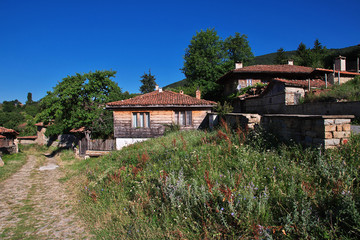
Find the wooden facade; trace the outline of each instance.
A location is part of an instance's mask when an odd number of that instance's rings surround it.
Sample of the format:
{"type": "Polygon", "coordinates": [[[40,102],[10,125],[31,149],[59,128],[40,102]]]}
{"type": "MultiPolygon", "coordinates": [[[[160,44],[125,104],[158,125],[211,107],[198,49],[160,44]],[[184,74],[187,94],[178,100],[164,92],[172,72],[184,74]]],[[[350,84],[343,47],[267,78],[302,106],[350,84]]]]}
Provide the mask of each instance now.
{"type": "Polygon", "coordinates": [[[106,108],[113,111],[114,121],[114,136],[116,140],[116,147],[119,151],[122,147],[151,138],[162,136],[169,125],[176,125],[180,126],[180,130],[197,129],[206,123],[207,112],[208,114],[216,104],[215,102],[202,99],[199,89],[196,93],[196,97],[192,97],[185,94],[181,91],[178,93],[170,91],[164,91],[160,88],[152,92],[137,96],[133,98],[109,103],[106,106],[106,108]]]}
{"type": "Polygon", "coordinates": [[[177,123],[176,112],[191,112],[191,124],[183,126],[179,125],[181,130],[192,129],[198,129],[203,122],[208,112],[212,112],[210,108],[206,109],[193,108],[189,107],[184,108],[174,107],[176,108],[154,109],[147,108],[141,109],[137,108],[131,109],[122,109],[114,110],[113,114],[114,116],[114,138],[151,138],[161,136],[163,135],[166,127],[168,125],[177,123]],[[150,122],[149,123],[149,127],[134,127],[133,118],[133,113],[149,113],[150,122]]]}

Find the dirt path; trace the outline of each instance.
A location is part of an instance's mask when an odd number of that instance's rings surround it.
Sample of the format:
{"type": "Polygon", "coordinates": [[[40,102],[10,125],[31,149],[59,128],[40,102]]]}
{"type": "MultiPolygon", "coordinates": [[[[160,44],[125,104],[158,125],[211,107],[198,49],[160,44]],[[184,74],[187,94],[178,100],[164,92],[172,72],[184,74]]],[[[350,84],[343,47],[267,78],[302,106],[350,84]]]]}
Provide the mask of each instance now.
{"type": "Polygon", "coordinates": [[[58,180],[64,175],[59,168],[55,168],[57,163],[55,158],[48,158],[44,161],[39,159],[34,156],[29,156],[27,162],[19,171],[3,182],[0,183],[0,239],[89,239],[90,235],[86,233],[85,229],[72,210],[70,198],[67,194],[64,185],[58,180]]]}

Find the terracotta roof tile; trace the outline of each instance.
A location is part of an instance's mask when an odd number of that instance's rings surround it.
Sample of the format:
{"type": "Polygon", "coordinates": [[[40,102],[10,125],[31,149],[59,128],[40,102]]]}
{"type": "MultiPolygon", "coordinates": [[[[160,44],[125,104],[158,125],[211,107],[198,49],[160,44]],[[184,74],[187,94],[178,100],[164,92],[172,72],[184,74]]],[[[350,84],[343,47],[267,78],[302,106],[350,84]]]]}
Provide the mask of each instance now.
{"type": "Polygon", "coordinates": [[[233,72],[244,72],[251,73],[249,72],[256,73],[262,73],[266,72],[271,73],[312,73],[314,70],[314,68],[301,66],[293,65],[252,65],[254,66],[249,66],[237,69],[234,69],[233,72]]]}
{"type": "Polygon", "coordinates": [[[0,139],[5,139],[6,137],[2,135],[0,135],[0,139]]]}
{"type": "Polygon", "coordinates": [[[5,127],[0,127],[0,134],[9,133],[18,134],[15,130],[11,129],[3,128],[5,127]]]}
{"type": "Polygon", "coordinates": [[[37,138],[37,136],[23,136],[21,137],[17,137],[17,139],[22,140],[36,140],[37,138]]]}
{"type": "Polygon", "coordinates": [[[72,133],[81,133],[85,132],[86,128],[85,127],[81,127],[76,129],[75,128],[69,131],[72,133]]]}
{"type": "Polygon", "coordinates": [[[152,92],[138,96],[133,98],[120,101],[113,102],[107,103],[107,108],[116,107],[124,107],[147,106],[212,106],[217,104],[215,102],[202,99],[198,99],[194,97],[189,96],[185,94],[176,93],[171,91],[161,91],[157,90],[152,92]]]}
{"type": "MultiPolygon", "coordinates": [[[[340,74],[351,75],[360,75],[360,73],[352,72],[344,71],[340,71],[340,74]]],[[[328,72],[332,72],[334,71],[330,69],[316,68],[315,70],[319,71],[328,72]]],[[[339,71],[336,71],[337,74],[339,71]]]]}
{"type": "MultiPolygon", "coordinates": [[[[286,83],[284,84],[292,86],[308,87],[309,83],[308,80],[291,80],[275,78],[275,79],[272,80],[275,81],[286,83]]],[[[310,87],[320,88],[326,86],[325,81],[324,81],[320,79],[311,79],[310,82],[310,87]]],[[[328,83],[328,87],[329,86],[332,84],[328,83]]]]}

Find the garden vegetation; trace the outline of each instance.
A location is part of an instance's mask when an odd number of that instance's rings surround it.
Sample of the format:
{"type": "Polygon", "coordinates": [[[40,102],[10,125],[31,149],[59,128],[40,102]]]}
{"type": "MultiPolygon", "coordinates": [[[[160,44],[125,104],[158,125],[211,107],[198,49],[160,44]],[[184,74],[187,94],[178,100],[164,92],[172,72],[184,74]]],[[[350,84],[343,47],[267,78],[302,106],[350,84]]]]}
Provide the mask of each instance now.
{"type": "Polygon", "coordinates": [[[97,238],[106,239],[344,239],[358,239],[360,235],[359,175],[360,171],[360,135],[355,135],[345,144],[338,149],[332,150],[305,148],[292,143],[280,144],[273,135],[259,130],[248,133],[240,129],[231,130],[225,125],[220,129],[210,132],[196,131],[174,132],[165,136],[130,146],[101,158],[92,158],[76,162],[72,167],[68,178],[73,184],[76,178],[81,188],[79,206],[82,215],[90,225],[97,238]]]}

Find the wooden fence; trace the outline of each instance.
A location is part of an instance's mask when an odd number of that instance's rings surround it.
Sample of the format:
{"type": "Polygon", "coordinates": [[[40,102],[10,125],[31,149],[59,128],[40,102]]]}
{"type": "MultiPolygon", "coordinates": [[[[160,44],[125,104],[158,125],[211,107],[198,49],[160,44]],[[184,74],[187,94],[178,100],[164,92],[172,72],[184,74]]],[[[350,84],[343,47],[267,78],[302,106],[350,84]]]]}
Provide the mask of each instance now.
{"type": "Polygon", "coordinates": [[[115,139],[109,139],[105,140],[101,139],[90,139],[87,144],[87,150],[105,151],[111,151],[116,149],[116,144],[115,139]]]}

